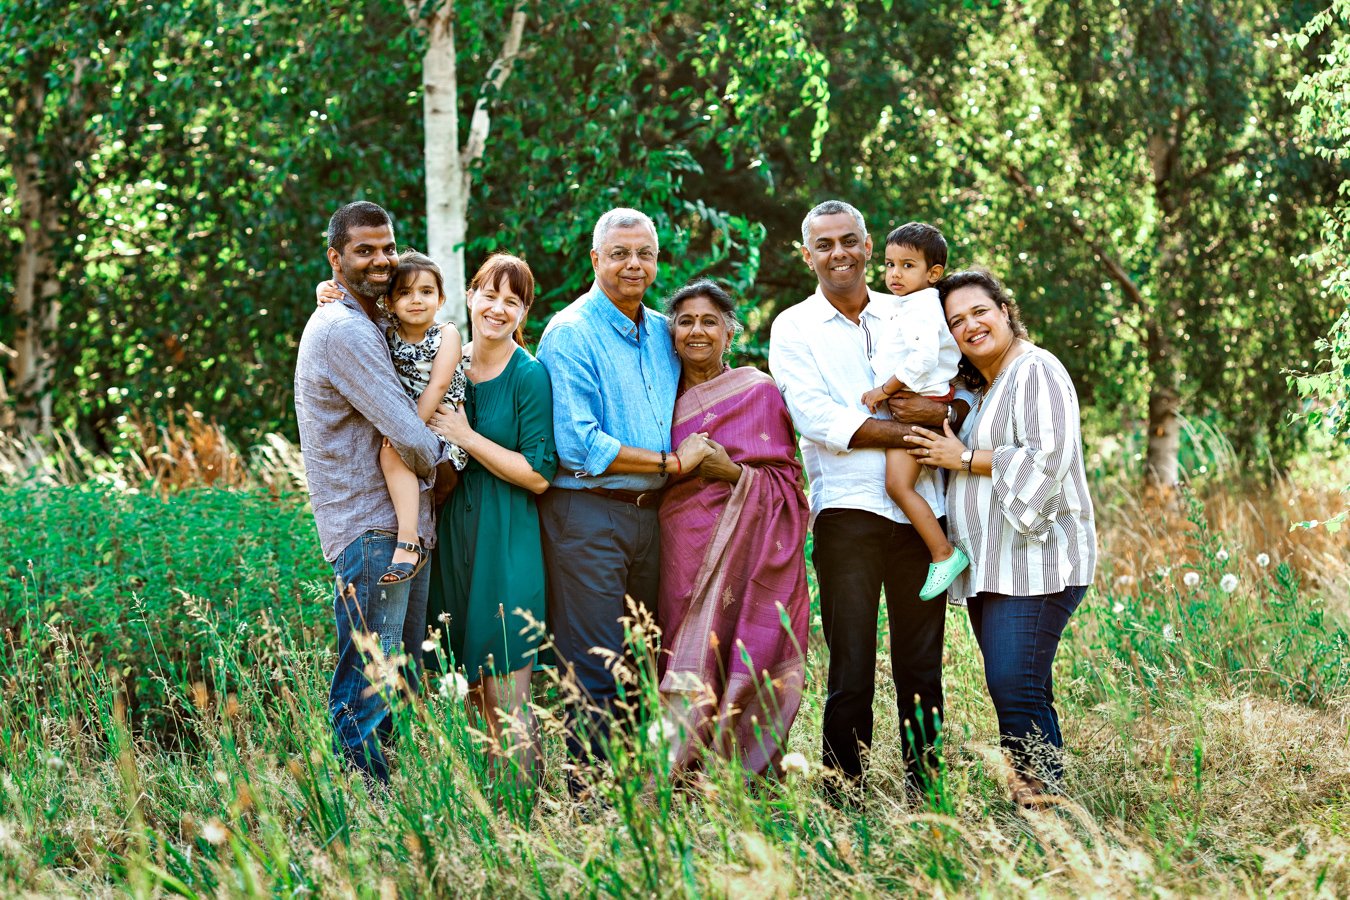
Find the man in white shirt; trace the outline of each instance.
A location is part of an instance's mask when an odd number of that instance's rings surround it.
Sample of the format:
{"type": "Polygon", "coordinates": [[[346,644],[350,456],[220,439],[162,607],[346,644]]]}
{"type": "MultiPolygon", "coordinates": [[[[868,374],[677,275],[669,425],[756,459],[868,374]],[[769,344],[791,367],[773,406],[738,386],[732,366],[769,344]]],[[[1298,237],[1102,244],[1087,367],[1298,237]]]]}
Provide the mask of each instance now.
{"type": "MultiPolygon", "coordinates": [[[[866,269],[873,247],[859,210],[841,201],[827,201],[813,208],[803,221],[803,257],[818,279],[817,293],[780,314],[772,324],[769,363],[801,437],[800,446],[809,481],[814,548],[812,559],[819,583],[824,636],[831,653],[823,728],[823,763],[855,783],[861,780],[872,738],[878,606],[884,584],[890,630],[890,647],[908,784],[919,793],[935,792],[938,763],[934,744],[942,719],[941,663],[946,603],[918,599],[930,559],[929,551],[885,489],[885,448],[911,446],[903,440],[913,423],[940,427],[944,417],[956,423],[969,408],[964,400],[948,404],[909,394],[897,400],[891,410],[908,424],[870,415],[860,399],[876,382],[870,360],[884,325],[898,308],[897,298],[868,290],[866,269]]],[[[946,512],[941,474],[926,467],[915,487],[941,521],[946,512]]]]}

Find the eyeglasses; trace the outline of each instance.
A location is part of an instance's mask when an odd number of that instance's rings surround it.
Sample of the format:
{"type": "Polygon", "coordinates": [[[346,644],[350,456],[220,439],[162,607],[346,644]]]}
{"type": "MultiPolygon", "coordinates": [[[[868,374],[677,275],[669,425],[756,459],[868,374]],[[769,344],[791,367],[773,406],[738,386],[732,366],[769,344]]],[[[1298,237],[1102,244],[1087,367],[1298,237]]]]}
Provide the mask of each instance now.
{"type": "Polygon", "coordinates": [[[657,252],[649,247],[645,247],[635,250],[619,247],[615,247],[606,252],[607,260],[617,263],[625,262],[632,256],[636,255],[640,262],[654,262],[657,257],[657,252]]]}

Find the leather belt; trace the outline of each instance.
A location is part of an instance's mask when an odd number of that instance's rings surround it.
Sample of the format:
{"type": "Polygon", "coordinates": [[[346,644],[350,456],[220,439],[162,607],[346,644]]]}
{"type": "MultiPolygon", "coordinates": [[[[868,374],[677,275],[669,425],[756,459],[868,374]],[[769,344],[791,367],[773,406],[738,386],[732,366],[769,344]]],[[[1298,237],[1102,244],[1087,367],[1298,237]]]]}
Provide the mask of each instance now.
{"type": "Polygon", "coordinates": [[[601,496],[633,505],[639,508],[653,508],[659,506],[661,499],[661,490],[656,490],[640,492],[624,490],[594,487],[585,489],[587,493],[601,496]]]}

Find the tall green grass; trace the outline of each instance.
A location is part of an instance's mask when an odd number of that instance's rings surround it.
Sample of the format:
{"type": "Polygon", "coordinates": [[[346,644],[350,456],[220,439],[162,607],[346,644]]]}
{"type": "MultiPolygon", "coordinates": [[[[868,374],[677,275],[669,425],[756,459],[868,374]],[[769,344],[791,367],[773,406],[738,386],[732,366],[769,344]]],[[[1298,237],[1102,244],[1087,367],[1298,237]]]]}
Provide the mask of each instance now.
{"type": "Polygon", "coordinates": [[[328,571],[299,498],[260,492],[201,488],[167,496],[86,486],[0,489],[0,623],[0,892],[216,895],[717,896],[964,894],[1342,893],[1350,889],[1350,767],[1345,632],[1287,561],[1239,567],[1234,536],[1216,533],[1198,504],[1172,552],[1186,566],[1122,576],[1128,559],[1106,553],[1113,568],[1075,616],[1061,654],[1057,691],[1070,757],[1066,803],[1046,813],[1020,812],[1009,802],[979,660],[962,613],[950,611],[946,667],[948,711],[942,796],[917,804],[904,793],[884,623],[879,627],[878,718],[870,781],[856,806],[826,803],[817,761],[826,659],[814,613],[807,691],[790,746],[813,764],[780,780],[750,778],[732,762],[710,760],[699,778],[671,779],[646,641],[649,623],[630,623],[635,652],[620,673],[637,726],[617,736],[608,761],[585,773],[593,799],[575,804],[566,795],[562,721],[566,685],[538,675],[536,708],[545,734],[545,772],[539,786],[492,762],[482,724],[466,708],[454,678],[396,692],[392,787],[376,793],[334,759],[325,705],[332,655],[328,571]]]}

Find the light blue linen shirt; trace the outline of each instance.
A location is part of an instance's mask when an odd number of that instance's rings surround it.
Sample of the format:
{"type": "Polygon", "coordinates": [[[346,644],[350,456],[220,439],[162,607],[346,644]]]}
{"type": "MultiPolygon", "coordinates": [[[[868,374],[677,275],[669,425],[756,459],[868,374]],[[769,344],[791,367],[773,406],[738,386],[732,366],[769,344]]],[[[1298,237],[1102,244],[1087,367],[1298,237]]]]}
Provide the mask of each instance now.
{"type": "Polygon", "coordinates": [[[554,315],[539,342],[537,357],[549,373],[553,389],[554,425],[560,467],[552,485],[567,489],[600,488],[643,491],[662,488],[666,479],[657,473],[602,475],[624,446],[669,452],[672,417],[680,370],[666,317],[644,306],[637,324],[621,312],[596,284],[588,292],[554,315]]]}

